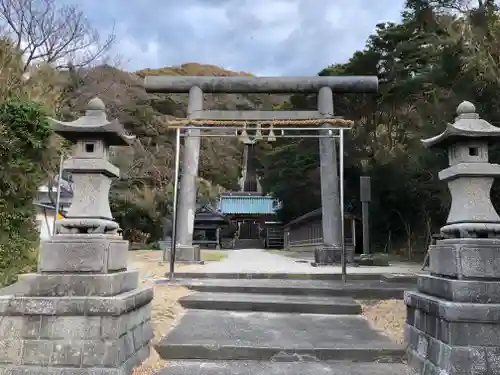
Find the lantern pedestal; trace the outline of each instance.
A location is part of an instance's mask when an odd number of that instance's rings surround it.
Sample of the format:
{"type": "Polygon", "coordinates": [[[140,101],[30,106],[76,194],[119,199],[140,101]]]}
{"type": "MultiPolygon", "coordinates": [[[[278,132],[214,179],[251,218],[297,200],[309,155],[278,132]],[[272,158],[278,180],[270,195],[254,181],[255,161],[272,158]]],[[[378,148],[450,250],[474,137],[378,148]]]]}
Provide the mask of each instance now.
{"type": "Polygon", "coordinates": [[[500,367],[500,218],[490,201],[490,190],[495,177],[500,174],[500,165],[488,163],[488,145],[500,138],[500,129],[479,118],[470,102],[463,102],[457,109],[458,116],[453,124],[448,124],[446,130],[438,136],[423,141],[425,146],[448,149],[450,167],[439,173],[440,179],[447,182],[452,198],[452,202],[446,225],[441,228],[441,235],[444,239],[429,247],[430,275],[420,276],[417,282],[417,291],[405,292],[407,318],[405,328],[405,336],[408,343],[409,364],[421,375],[460,375],[464,374],[487,375],[497,374],[500,367]]]}
{"type": "Polygon", "coordinates": [[[133,369],[149,356],[150,349],[149,344],[153,334],[150,318],[153,293],[151,286],[138,288],[138,271],[127,271],[128,242],[112,235],[81,234],[54,236],[51,240],[42,243],[39,258],[38,273],[21,275],[14,294],[0,296],[0,362],[0,371],[27,374],[56,374],[81,375],[89,374],[131,375],[133,369]]]}
{"type": "Polygon", "coordinates": [[[76,235],[64,235],[54,236],[51,240],[42,242],[39,257],[38,268],[39,272],[98,272],[100,273],[122,271],[127,269],[127,262],[129,243],[119,237],[111,235],[85,234],[78,234],[76,235]]]}
{"type": "Polygon", "coordinates": [[[430,265],[429,269],[432,274],[459,280],[475,279],[500,280],[500,239],[461,238],[459,239],[448,239],[437,241],[436,245],[431,245],[429,249],[430,265]]]}
{"type": "Polygon", "coordinates": [[[408,344],[409,364],[421,374],[439,374],[441,370],[450,375],[466,374],[470,373],[487,375],[494,374],[500,362],[500,239],[475,239],[466,238],[442,240],[430,248],[431,275],[418,277],[417,292],[407,292],[404,297],[407,308],[405,335],[408,344]]]}

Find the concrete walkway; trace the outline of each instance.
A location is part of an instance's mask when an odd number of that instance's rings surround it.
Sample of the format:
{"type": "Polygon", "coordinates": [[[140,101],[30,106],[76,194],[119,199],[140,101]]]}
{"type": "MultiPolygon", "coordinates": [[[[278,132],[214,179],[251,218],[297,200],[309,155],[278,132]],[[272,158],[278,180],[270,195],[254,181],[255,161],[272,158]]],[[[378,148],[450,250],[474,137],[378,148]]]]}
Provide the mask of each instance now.
{"type": "MultiPolygon", "coordinates": [[[[313,267],[309,263],[299,262],[293,258],[259,249],[230,250],[228,257],[218,262],[210,262],[202,266],[196,266],[188,271],[195,273],[197,272],[210,273],[287,273],[322,274],[326,273],[337,274],[341,274],[341,266],[313,267]]],[[[385,267],[360,266],[358,267],[348,266],[347,271],[350,274],[359,274],[372,273],[376,274],[393,273],[418,273],[420,270],[420,265],[416,264],[394,263],[390,267],[385,267]]]]}

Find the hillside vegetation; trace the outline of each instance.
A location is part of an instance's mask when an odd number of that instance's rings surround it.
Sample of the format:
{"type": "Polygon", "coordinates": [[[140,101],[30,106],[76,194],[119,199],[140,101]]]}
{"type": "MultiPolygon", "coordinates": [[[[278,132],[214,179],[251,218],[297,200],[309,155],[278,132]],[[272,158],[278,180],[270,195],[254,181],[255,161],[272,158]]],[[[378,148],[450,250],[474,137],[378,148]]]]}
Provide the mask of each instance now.
{"type": "MultiPolygon", "coordinates": [[[[113,162],[121,168],[122,179],[113,186],[113,206],[116,216],[124,225],[125,233],[130,239],[139,241],[144,236],[143,232],[149,235],[148,240],[158,240],[170,227],[167,218],[171,210],[170,203],[173,189],[172,180],[174,171],[175,133],[166,126],[165,119],[186,117],[188,95],[178,94],[167,95],[146,93],[142,84],[145,75],[190,75],[199,76],[208,75],[224,76],[249,75],[249,73],[236,73],[211,65],[191,63],[175,67],[166,67],[158,69],[147,69],[132,74],[107,65],[65,74],[65,97],[60,111],[62,118],[73,119],[80,115],[89,99],[97,95],[104,101],[110,118],[117,118],[123,123],[127,130],[138,137],[139,143],[130,148],[120,148],[114,150],[113,162]],[[133,214],[126,214],[132,207],[133,214]]],[[[202,147],[200,157],[200,175],[199,195],[201,200],[213,201],[224,190],[238,188],[237,184],[241,167],[242,145],[234,138],[221,138],[211,137],[202,139],[202,147]]],[[[255,94],[243,95],[204,94],[204,109],[270,109],[285,102],[288,97],[255,94]]]]}

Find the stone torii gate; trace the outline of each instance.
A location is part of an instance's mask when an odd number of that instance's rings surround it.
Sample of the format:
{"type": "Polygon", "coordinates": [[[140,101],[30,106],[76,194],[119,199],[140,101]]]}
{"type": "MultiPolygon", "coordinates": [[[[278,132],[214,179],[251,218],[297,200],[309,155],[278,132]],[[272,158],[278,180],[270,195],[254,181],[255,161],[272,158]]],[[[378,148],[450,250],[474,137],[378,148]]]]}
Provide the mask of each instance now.
{"type": "MultiPolygon", "coordinates": [[[[260,77],[164,76],[148,76],[143,83],[148,93],[189,93],[187,119],[201,121],[252,121],[334,119],[333,93],[368,93],[377,92],[379,79],[375,76],[277,77],[260,77]],[[252,93],[283,94],[306,93],[318,93],[318,109],[314,111],[284,111],[236,110],[224,111],[203,109],[203,93],[247,94],[252,93]]],[[[335,137],[321,137],[319,142],[321,181],[322,215],[323,237],[324,246],[316,252],[316,264],[330,264],[340,259],[342,245],[342,221],[340,204],[336,144],[335,137]]],[[[177,212],[178,218],[175,230],[177,235],[177,249],[182,252],[193,254],[194,261],[196,250],[193,245],[194,216],[196,205],[196,195],[201,135],[199,129],[189,129],[189,135],[185,137],[181,183],[181,192],[177,212]]],[[[331,124],[324,124],[325,134],[331,134],[331,124]]]]}

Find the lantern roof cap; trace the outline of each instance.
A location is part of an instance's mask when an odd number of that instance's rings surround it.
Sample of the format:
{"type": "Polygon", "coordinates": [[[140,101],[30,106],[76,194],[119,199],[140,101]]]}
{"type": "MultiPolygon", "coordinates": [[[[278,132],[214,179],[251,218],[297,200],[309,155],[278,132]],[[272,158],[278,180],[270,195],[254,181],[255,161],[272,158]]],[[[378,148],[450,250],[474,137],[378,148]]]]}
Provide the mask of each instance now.
{"type": "Polygon", "coordinates": [[[65,138],[75,143],[80,140],[90,139],[101,139],[106,142],[109,146],[118,146],[129,145],[133,143],[136,137],[127,133],[122,124],[116,119],[109,121],[105,112],[106,108],[104,103],[100,98],[96,97],[89,101],[86,108],[85,115],[80,117],[74,121],[68,122],[61,121],[51,118],[49,120],[55,132],[65,138]]]}
{"type": "Polygon", "coordinates": [[[457,108],[457,116],[454,123],[448,123],[445,130],[439,135],[426,139],[422,140],[423,145],[429,148],[433,147],[440,148],[448,148],[451,144],[469,139],[484,139],[488,141],[492,141],[496,139],[500,139],[500,128],[494,126],[485,120],[480,118],[476,111],[474,104],[468,101],[463,101],[457,108]]]}

